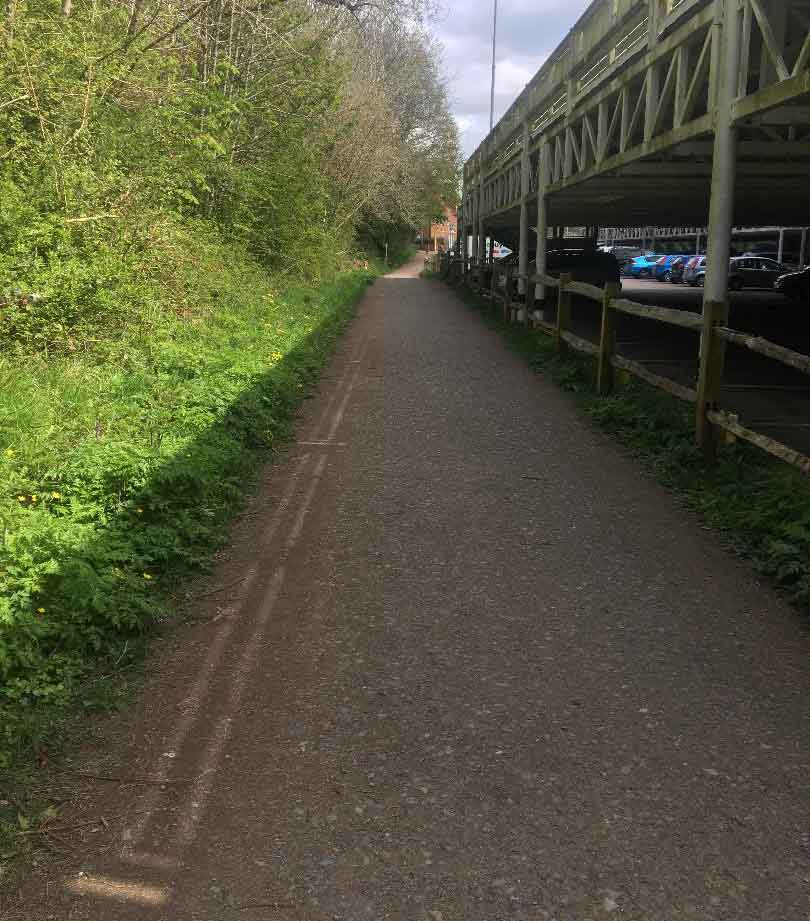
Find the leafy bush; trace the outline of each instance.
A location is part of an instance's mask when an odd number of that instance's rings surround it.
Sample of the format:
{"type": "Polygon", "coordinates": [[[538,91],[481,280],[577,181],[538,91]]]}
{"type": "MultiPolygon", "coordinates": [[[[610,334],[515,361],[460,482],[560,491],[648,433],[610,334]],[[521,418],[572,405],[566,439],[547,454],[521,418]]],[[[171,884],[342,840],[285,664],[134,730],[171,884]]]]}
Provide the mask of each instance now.
{"type": "MultiPolygon", "coordinates": [[[[174,283],[193,310],[185,316],[173,310],[134,316],[140,321],[122,327],[119,339],[98,342],[85,350],[21,362],[13,355],[0,356],[0,499],[4,533],[0,562],[0,766],[26,747],[76,695],[85,676],[103,660],[121,661],[138,652],[141,638],[165,611],[166,592],[185,574],[202,567],[221,538],[224,524],[240,504],[256,468],[274,442],[287,432],[293,411],[312,384],[349,312],[371,276],[365,271],[347,273],[318,289],[290,288],[280,294],[265,271],[238,249],[204,238],[199,228],[174,283]]],[[[159,304],[161,294],[151,283],[142,285],[138,295],[145,306],[159,304]]]]}
{"type": "Polygon", "coordinates": [[[234,3],[193,10],[179,0],[107,4],[30,0],[5,5],[0,20],[0,556],[0,766],[37,737],[50,718],[78,696],[88,673],[105,660],[124,663],[165,608],[166,591],[188,571],[203,566],[270,446],[287,431],[291,415],[371,273],[346,271],[365,253],[362,243],[389,240],[392,260],[406,256],[412,226],[457,196],[458,141],[433,47],[418,22],[418,2],[398,21],[396,4],[352,12],[343,4],[270,3],[248,8],[234,3]]]}

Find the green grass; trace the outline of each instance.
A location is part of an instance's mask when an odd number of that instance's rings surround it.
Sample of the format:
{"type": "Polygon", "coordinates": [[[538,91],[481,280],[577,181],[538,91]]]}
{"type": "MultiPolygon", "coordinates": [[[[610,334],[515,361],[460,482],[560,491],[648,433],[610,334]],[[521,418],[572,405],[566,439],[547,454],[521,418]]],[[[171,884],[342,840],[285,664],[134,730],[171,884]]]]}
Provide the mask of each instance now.
{"type": "Polygon", "coordinates": [[[810,614],[810,479],[789,466],[742,442],[721,448],[716,464],[709,464],[694,444],[694,408],[632,377],[609,397],[599,397],[595,391],[595,361],[590,357],[570,350],[557,354],[550,338],[543,333],[505,322],[497,309],[466,291],[467,302],[482,312],[488,323],[499,330],[511,348],[524,357],[532,367],[574,395],[579,406],[597,426],[613,435],[620,444],[719,534],[727,545],[748,560],[802,612],[810,614]]]}
{"type": "MultiPolygon", "coordinates": [[[[316,287],[281,284],[235,243],[220,240],[199,227],[172,226],[165,231],[172,245],[153,252],[148,273],[136,280],[129,266],[118,264],[119,276],[133,293],[132,304],[113,327],[94,322],[92,341],[68,333],[59,348],[44,349],[20,336],[0,354],[0,861],[32,840],[18,833],[48,816],[48,797],[30,794],[36,774],[36,753],[59,751],[65,740],[93,724],[84,718],[128,700],[156,625],[172,617],[171,597],[186,579],[205,569],[227,532],[227,525],[251,493],[258,470],[290,432],[296,409],[313,387],[355,305],[373,278],[387,270],[381,259],[370,258],[367,269],[347,271],[316,287]]],[[[414,251],[403,246],[395,262],[406,262],[414,251]]]]}
{"type": "Polygon", "coordinates": [[[289,287],[283,290],[249,258],[222,245],[203,241],[187,275],[186,306],[153,313],[147,329],[142,329],[143,316],[121,336],[87,348],[48,356],[10,352],[0,355],[0,512],[3,535],[0,556],[0,768],[19,765],[35,747],[55,745],[62,716],[98,706],[99,687],[87,691],[88,678],[106,671],[118,671],[139,659],[151,627],[168,613],[168,596],[184,578],[206,566],[223,533],[223,525],[235,514],[251,489],[257,467],[269,457],[274,444],[288,434],[295,409],[313,385],[373,271],[348,271],[316,289],[289,287]]]}

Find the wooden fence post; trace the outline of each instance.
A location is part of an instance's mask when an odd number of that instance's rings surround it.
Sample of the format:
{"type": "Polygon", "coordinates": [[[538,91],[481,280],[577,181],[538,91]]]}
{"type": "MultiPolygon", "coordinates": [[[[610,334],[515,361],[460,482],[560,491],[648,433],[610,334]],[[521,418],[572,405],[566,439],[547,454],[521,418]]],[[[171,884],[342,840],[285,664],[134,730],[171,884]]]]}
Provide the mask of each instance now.
{"type": "Polygon", "coordinates": [[[512,265],[508,263],[505,269],[505,279],[504,302],[504,317],[507,322],[511,322],[511,310],[512,294],[511,290],[512,282],[512,265]]]}
{"type": "Polygon", "coordinates": [[[601,329],[598,358],[597,381],[597,391],[599,395],[608,395],[613,388],[614,378],[612,360],[615,352],[616,324],[615,312],[611,308],[611,299],[619,295],[619,287],[616,283],[608,282],[603,289],[601,329]]]}
{"type": "Polygon", "coordinates": [[[565,344],[562,338],[562,333],[567,330],[570,324],[570,293],[567,289],[567,286],[572,279],[571,273],[561,273],[559,281],[557,311],[554,336],[554,343],[556,351],[561,351],[565,344]]]}
{"type": "Polygon", "coordinates": [[[526,323],[529,328],[534,328],[534,320],[533,316],[535,303],[535,284],[527,277],[526,284],[525,302],[526,316],[526,323]]]}
{"type": "Polygon", "coordinates": [[[708,459],[714,459],[718,445],[718,432],[708,417],[708,412],[717,408],[722,380],[725,356],[725,343],[715,332],[716,328],[728,322],[728,302],[705,300],[703,306],[703,325],[700,343],[700,356],[696,420],[696,442],[708,459]]]}

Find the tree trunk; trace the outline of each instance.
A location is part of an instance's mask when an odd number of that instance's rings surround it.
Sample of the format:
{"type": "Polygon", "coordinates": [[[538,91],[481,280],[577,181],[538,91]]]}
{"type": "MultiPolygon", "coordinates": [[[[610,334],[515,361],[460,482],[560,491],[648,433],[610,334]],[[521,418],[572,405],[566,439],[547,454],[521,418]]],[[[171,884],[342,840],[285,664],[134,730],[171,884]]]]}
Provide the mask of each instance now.
{"type": "Polygon", "coordinates": [[[137,24],[143,6],[144,0],[133,0],[131,8],[131,12],[126,34],[131,37],[135,32],[137,28],[137,24]]]}
{"type": "Polygon", "coordinates": [[[7,0],[5,13],[7,32],[8,43],[11,44],[13,38],[16,16],[16,12],[17,0],[7,0]]]}

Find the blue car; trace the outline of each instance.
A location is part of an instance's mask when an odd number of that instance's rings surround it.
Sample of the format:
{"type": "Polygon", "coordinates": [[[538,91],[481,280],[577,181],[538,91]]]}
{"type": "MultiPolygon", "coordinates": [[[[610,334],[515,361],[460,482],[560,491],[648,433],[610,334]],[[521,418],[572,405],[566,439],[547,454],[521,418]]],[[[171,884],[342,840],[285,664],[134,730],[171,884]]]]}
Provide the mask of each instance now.
{"type": "Polygon", "coordinates": [[[657,261],[660,257],[658,255],[648,254],[648,255],[636,257],[625,268],[626,273],[634,278],[640,278],[644,279],[652,277],[654,272],[657,261]]]}
{"type": "Polygon", "coordinates": [[[662,282],[671,280],[671,271],[674,261],[689,258],[679,254],[660,256],[656,261],[653,270],[653,277],[658,281],[662,282]]]}

